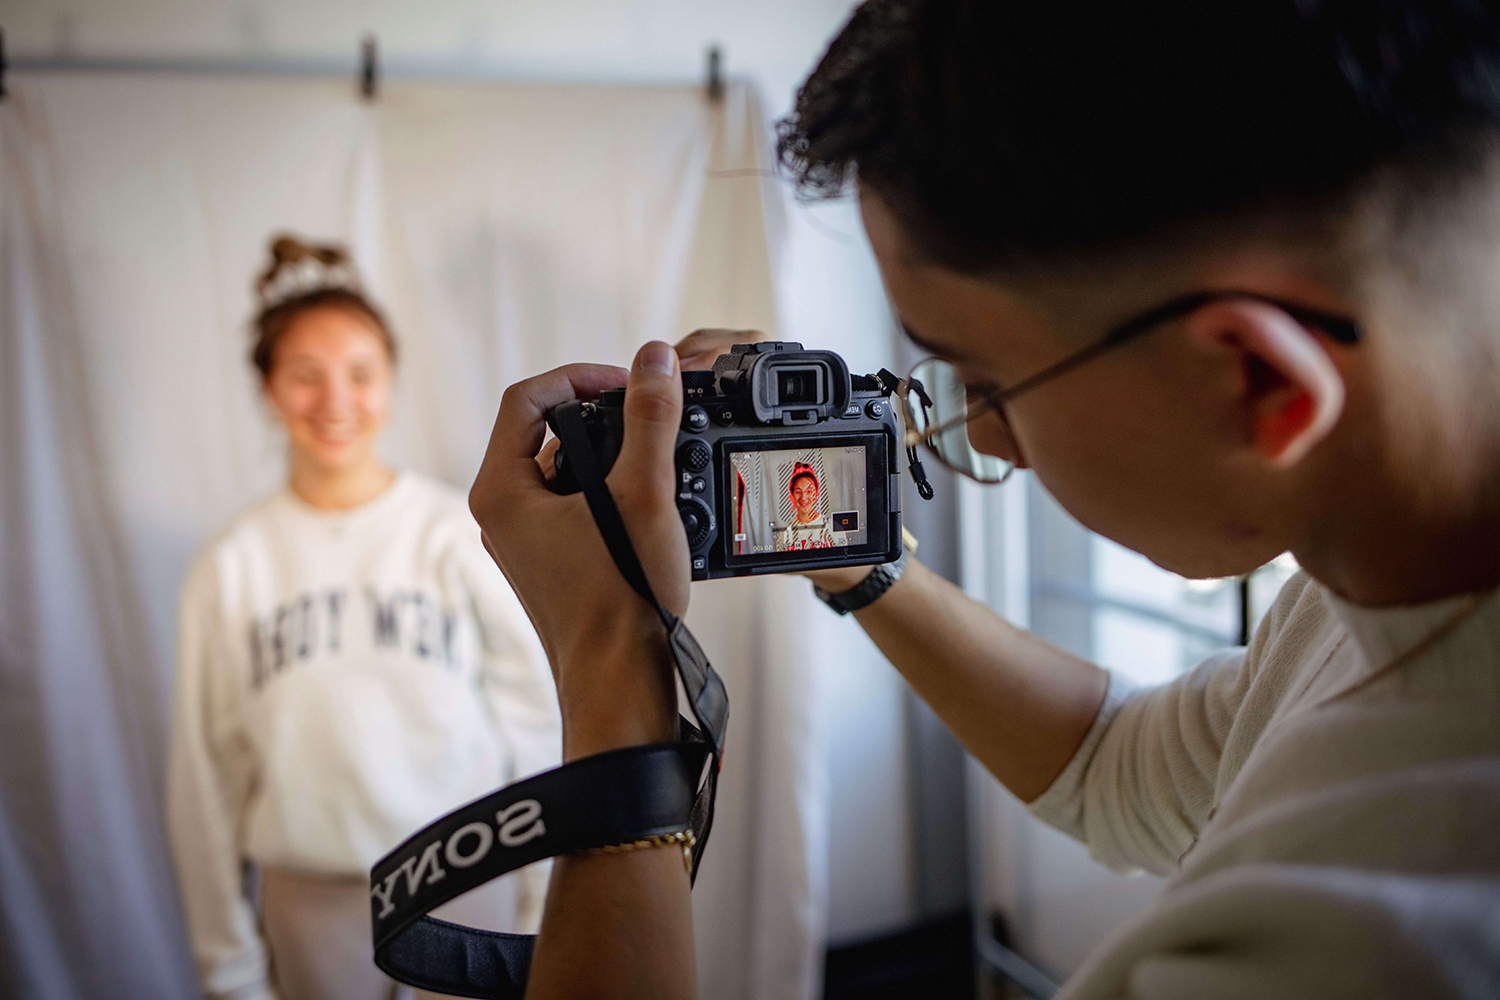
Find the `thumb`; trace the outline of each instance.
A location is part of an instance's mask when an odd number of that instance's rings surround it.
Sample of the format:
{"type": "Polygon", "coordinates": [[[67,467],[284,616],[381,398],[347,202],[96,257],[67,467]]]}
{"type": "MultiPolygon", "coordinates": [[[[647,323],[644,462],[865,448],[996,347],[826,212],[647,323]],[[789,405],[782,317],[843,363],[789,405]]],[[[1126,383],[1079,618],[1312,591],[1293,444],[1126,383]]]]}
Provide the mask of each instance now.
{"type": "Polygon", "coordinates": [[[646,343],[638,352],[629,375],[624,410],[624,430],[621,451],[609,478],[617,492],[624,493],[636,502],[665,499],[669,505],[675,488],[674,452],[682,407],[682,384],[676,353],[670,345],[659,341],[646,343]]]}

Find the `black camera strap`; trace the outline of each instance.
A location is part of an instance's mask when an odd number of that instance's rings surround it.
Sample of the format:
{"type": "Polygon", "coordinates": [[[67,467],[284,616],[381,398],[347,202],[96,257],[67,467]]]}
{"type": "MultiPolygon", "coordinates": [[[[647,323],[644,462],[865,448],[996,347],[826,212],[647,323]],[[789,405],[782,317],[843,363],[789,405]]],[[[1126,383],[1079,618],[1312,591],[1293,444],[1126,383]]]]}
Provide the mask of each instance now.
{"type": "Polygon", "coordinates": [[[722,682],[686,626],[655,599],[606,482],[580,414],[582,402],[565,403],[548,414],[548,421],[563,443],[607,548],[624,578],[656,611],[667,631],[668,644],[697,726],[679,718],[680,741],[627,748],[588,757],[510,785],[450,813],[420,831],[375,864],[370,873],[375,963],[394,979],[425,990],[469,997],[520,1000],[524,993],[535,937],[466,927],[426,916],[431,910],[500,875],[544,858],[689,830],[695,835],[689,874],[694,878],[711,830],[718,774],[728,722],[728,699],[722,682]]]}

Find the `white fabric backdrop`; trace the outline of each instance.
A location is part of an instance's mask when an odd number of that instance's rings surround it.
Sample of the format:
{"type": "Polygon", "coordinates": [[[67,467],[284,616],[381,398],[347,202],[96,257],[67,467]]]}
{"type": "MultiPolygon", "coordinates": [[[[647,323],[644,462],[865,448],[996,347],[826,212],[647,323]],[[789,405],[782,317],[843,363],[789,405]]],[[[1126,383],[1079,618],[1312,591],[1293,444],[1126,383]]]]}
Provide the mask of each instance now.
{"type": "MultiPolygon", "coordinates": [[[[402,341],[397,411],[384,448],[392,460],[466,487],[474,472],[504,385],[570,359],[627,363],[637,344],[707,325],[775,326],[771,278],[781,200],[754,171],[765,166],[764,123],[754,94],[736,85],[718,107],[691,88],[390,84],[367,106],[340,81],[20,74],[0,110],[0,996],[184,998],[195,994],[160,816],[175,602],[190,553],[234,512],[281,480],[283,446],[259,402],[246,357],[251,278],[273,230],[348,241],[402,341]]],[[[714,836],[694,897],[702,994],[719,998],[809,997],[817,993],[826,913],[827,798],[807,645],[820,640],[804,584],[759,579],[698,587],[690,620],[729,685],[734,714],[714,836]]]]}

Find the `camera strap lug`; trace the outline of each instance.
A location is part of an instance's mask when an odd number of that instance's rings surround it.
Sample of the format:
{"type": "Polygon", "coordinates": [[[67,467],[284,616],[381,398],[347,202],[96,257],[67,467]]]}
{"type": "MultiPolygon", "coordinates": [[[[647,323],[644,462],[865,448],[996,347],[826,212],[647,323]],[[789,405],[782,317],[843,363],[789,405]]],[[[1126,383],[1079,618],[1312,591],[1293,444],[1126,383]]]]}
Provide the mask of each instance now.
{"type": "MultiPolygon", "coordinates": [[[[909,470],[919,495],[924,500],[932,500],[935,494],[934,489],[927,477],[915,446],[909,444],[906,449],[909,470]]],[[[882,368],[876,375],[871,376],[877,384],[882,395],[888,397],[901,391],[902,380],[888,369],[882,368]]],[[[926,392],[918,381],[911,386],[912,390],[920,394],[926,402],[926,392]]],[[[901,411],[904,418],[905,411],[902,407],[901,411]]]]}

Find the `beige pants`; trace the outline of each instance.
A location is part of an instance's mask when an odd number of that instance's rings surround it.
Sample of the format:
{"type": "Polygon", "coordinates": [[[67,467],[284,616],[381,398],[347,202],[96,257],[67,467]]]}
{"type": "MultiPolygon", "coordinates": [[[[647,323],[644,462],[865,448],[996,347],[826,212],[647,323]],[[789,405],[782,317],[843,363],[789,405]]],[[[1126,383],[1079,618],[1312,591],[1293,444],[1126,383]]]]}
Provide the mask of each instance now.
{"type": "MultiPolygon", "coordinates": [[[[363,878],[312,875],[288,869],[266,868],[261,871],[260,902],[262,931],[270,952],[273,979],[281,1000],[404,1000],[408,998],[437,998],[441,996],[399,985],[375,967],[372,950],[369,885],[363,878]]],[[[456,922],[486,927],[504,923],[504,914],[515,912],[514,888],[509,878],[495,880],[438,909],[435,914],[456,922]]]]}

